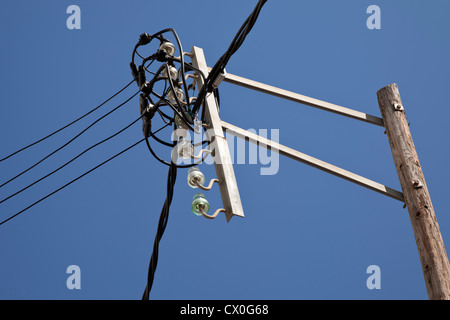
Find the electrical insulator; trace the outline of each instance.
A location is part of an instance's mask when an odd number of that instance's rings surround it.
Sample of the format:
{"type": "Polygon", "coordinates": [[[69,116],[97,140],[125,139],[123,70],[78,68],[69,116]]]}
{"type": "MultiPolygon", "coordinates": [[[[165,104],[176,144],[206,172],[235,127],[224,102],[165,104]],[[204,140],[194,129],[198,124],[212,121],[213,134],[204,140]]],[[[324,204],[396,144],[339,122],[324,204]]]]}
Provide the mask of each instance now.
{"type": "Polygon", "coordinates": [[[171,57],[173,57],[176,51],[175,47],[171,42],[167,41],[164,41],[160,46],[160,50],[164,51],[165,52],[171,57]]]}
{"type": "MultiPolygon", "coordinates": [[[[173,80],[177,80],[178,78],[178,72],[176,68],[172,66],[169,66],[169,74],[171,79],[173,80]]],[[[165,67],[162,72],[162,77],[167,78],[168,78],[167,71],[167,70],[165,67]]]]}
{"type": "MultiPolygon", "coordinates": [[[[185,96],[183,90],[179,88],[175,88],[175,91],[179,101],[183,104],[185,96]]],[[[177,101],[173,92],[172,89],[169,89],[168,94],[169,101],[173,104],[177,104],[177,101]]]]}
{"type": "Polygon", "coordinates": [[[185,129],[187,130],[188,128],[185,123],[177,113],[175,116],[175,123],[177,127],[177,129],[185,129]]]}
{"type": "Polygon", "coordinates": [[[187,179],[188,185],[192,188],[198,188],[198,187],[195,182],[196,180],[200,185],[204,185],[205,181],[205,177],[203,173],[196,167],[191,167],[188,172],[188,176],[187,179]]]}
{"type": "Polygon", "coordinates": [[[206,214],[209,210],[210,208],[209,203],[206,199],[202,193],[196,193],[198,194],[194,195],[192,204],[191,209],[193,213],[199,216],[200,216],[203,214],[199,211],[201,211],[206,214]]]}
{"type": "Polygon", "coordinates": [[[194,148],[190,141],[187,140],[183,138],[181,138],[177,145],[177,152],[179,157],[183,159],[190,159],[194,154],[194,148]]]}

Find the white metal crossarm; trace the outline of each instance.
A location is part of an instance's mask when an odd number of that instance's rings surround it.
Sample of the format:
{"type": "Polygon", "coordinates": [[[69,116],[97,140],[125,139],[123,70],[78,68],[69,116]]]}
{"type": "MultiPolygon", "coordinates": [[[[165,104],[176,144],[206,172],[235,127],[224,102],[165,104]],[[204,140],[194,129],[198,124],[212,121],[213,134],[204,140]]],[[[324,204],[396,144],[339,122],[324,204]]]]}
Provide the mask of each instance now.
{"type": "Polygon", "coordinates": [[[355,119],[376,125],[384,127],[383,119],[375,116],[337,105],[309,97],[296,93],[275,87],[252,80],[235,75],[227,73],[224,76],[223,81],[261,92],[282,98],[299,103],[324,110],[355,119]]]}
{"type": "MultiPolygon", "coordinates": [[[[219,186],[227,222],[229,222],[234,215],[244,217],[244,214],[238,187],[227,142],[224,136],[218,111],[218,107],[213,92],[205,97],[204,103],[205,113],[205,118],[211,129],[206,132],[211,143],[211,148],[214,152],[213,158],[217,177],[219,181],[219,186]]],[[[203,51],[202,49],[194,46],[191,51],[190,55],[194,66],[202,71],[207,78],[208,75],[208,69],[203,51]]],[[[199,90],[204,86],[203,77],[198,77],[197,82],[199,90]]]]}
{"type": "Polygon", "coordinates": [[[277,152],[281,155],[286,156],[292,159],[306,164],[339,177],[357,184],[364,187],[382,194],[400,201],[404,202],[404,198],[402,193],[398,191],[376,182],[335,166],[310,156],[270,140],[235,126],[221,120],[222,129],[227,133],[246,140],[259,146],[269,149],[273,152],[277,152]]]}

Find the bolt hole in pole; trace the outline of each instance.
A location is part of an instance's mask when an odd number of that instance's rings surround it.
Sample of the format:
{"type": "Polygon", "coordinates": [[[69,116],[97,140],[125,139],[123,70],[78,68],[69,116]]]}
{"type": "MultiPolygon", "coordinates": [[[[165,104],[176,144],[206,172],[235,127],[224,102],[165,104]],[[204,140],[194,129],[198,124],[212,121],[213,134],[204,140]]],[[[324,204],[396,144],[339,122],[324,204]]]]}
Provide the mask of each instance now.
{"type": "Polygon", "coordinates": [[[393,103],[394,110],[399,111],[404,111],[404,109],[402,105],[398,103],[393,103]]]}

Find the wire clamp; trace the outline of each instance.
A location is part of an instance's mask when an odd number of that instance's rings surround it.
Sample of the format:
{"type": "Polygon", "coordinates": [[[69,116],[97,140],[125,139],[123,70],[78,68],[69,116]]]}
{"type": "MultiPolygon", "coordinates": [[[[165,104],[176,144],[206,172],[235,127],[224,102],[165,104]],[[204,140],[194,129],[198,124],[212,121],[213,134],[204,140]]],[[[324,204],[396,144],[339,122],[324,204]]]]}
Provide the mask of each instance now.
{"type": "Polygon", "coordinates": [[[212,89],[217,89],[221,83],[225,78],[226,76],[226,71],[224,68],[223,72],[222,72],[219,74],[211,85],[212,89]]]}

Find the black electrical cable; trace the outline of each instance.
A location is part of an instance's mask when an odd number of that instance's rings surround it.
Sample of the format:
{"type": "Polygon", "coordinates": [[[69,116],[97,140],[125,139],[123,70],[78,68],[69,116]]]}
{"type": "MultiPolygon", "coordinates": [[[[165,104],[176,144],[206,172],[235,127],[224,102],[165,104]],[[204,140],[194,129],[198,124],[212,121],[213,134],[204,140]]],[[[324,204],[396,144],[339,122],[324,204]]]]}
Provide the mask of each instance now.
{"type": "Polygon", "coordinates": [[[96,107],[86,113],[78,118],[60,128],[46,136],[20,149],[16,151],[1,159],[0,158],[0,162],[1,162],[27,149],[30,147],[35,145],[49,138],[57,133],[74,124],[80,120],[84,118],[101,107],[123,91],[131,85],[134,81],[133,79],[131,82],[130,82],[117,92],[109,98],[96,107]]]}
{"type": "Polygon", "coordinates": [[[166,100],[166,104],[160,106],[168,105],[166,106],[168,106],[173,110],[176,115],[178,115],[183,122],[185,124],[193,131],[194,131],[193,127],[187,122],[184,115],[174,106],[173,105],[170,101],[166,100]]]}
{"type": "MultiPolygon", "coordinates": [[[[178,166],[171,160],[171,164],[159,158],[152,149],[147,136],[145,138],[146,144],[151,154],[160,162],[169,166],[169,170],[167,182],[167,194],[165,202],[161,212],[148,270],[147,283],[141,300],[148,300],[153,283],[155,271],[157,266],[159,249],[159,244],[166,227],[169,215],[169,210],[173,195],[173,191],[176,179],[176,171],[178,167],[190,167],[198,164],[196,163],[190,165],[178,166]]],[[[222,72],[231,56],[236,52],[243,42],[246,36],[252,28],[257,18],[262,7],[267,0],[260,0],[252,13],[246,20],[233,40],[229,48],[212,69],[204,83],[202,88],[198,95],[192,110],[194,117],[198,117],[198,112],[207,92],[210,92],[212,84],[220,73],[222,72]]],[[[180,50],[181,69],[183,84],[185,91],[186,100],[189,108],[190,100],[188,94],[188,89],[186,85],[185,70],[185,63],[183,57],[183,53],[179,39],[176,33],[173,29],[165,29],[152,36],[164,33],[167,30],[171,30],[175,36],[180,50]]],[[[184,113],[179,100],[175,92],[171,77],[166,63],[167,73],[170,86],[178,106],[184,117],[184,113]]],[[[204,117],[204,108],[202,114],[202,122],[204,117]]],[[[169,103],[176,113],[176,109],[169,103]]],[[[215,93],[218,95],[217,88],[215,93]]],[[[148,39],[148,43],[152,39],[148,39]]],[[[220,99],[217,95],[216,99],[220,99]]],[[[191,131],[194,128],[190,127],[191,131]]],[[[176,146],[174,141],[173,146],[176,146]]],[[[202,157],[201,163],[204,159],[202,157]]]]}
{"type": "MultiPolygon", "coordinates": [[[[142,67],[139,72],[134,66],[134,55],[137,54],[142,58],[135,48],[133,52],[133,59],[131,65],[136,80],[141,87],[141,89],[144,93],[144,97],[149,100],[151,104],[154,104],[150,96],[151,93],[161,100],[157,103],[161,106],[168,105],[173,111],[190,130],[194,131],[194,129],[191,125],[192,120],[187,119],[184,108],[180,100],[176,94],[176,88],[170,76],[169,63],[163,63],[155,73],[151,73],[155,76],[149,82],[145,81],[145,77],[142,73],[143,71],[142,67]],[[174,93],[175,107],[170,101],[165,98],[167,94],[165,86],[162,96],[154,92],[153,88],[156,82],[160,81],[164,79],[166,86],[169,81],[170,89],[174,93]],[[161,77],[160,74],[165,69],[167,77],[161,77]],[[165,101],[162,104],[161,101],[165,101]]],[[[171,166],[171,163],[165,161],[156,155],[151,146],[147,136],[146,143],[148,148],[153,157],[165,165],[171,166]]],[[[184,62],[184,60],[180,58],[169,58],[180,63],[184,66],[184,65],[190,70],[197,70],[204,80],[206,80],[204,74],[196,68],[184,62]]],[[[155,134],[150,131],[150,136],[160,143],[173,148],[176,144],[164,141],[158,138],[155,134]]],[[[156,36],[165,32],[172,31],[177,38],[176,32],[172,29],[165,29],[152,36],[148,36],[152,39],[156,36]]],[[[156,56],[155,54],[143,59],[141,67],[149,60],[153,62],[156,56]]],[[[181,165],[176,167],[183,168],[190,167],[201,163],[207,155],[206,154],[200,162],[187,165],[181,165]]],[[[166,115],[166,118],[170,119],[172,123],[175,118],[171,118],[166,115]]],[[[184,74],[186,68],[182,68],[181,74],[184,74]]],[[[179,44],[180,53],[182,51],[181,42],[179,44]]],[[[150,43],[151,39],[149,41],[144,44],[150,43]]],[[[162,112],[159,109],[158,107],[158,112],[162,112]]],[[[183,75],[183,80],[186,78],[183,75]]]]}
{"type": "MultiPolygon", "coordinates": [[[[175,38],[180,52],[180,57],[176,58],[170,57],[167,55],[162,58],[166,61],[181,61],[181,78],[184,89],[185,98],[187,102],[187,107],[189,107],[189,103],[190,99],[185,75],[186,72],[184,59],[183,48],[179,38],[176,32],[173,28],[167,28],[156,33],[152,35],[142,34],[139,41],[136,45],[133,51],[132,57],[132,61],[130,65],[132,70],[133,75],[139,86],[143,86],[142,79],[139,75],[142,71],[138,71],[134,62],[134,58],[136,54],[142,58],[142,56],[137,52],[137,48],[142,45],[146,45],[150,43],[154,38],[159,39],[161,43],[168,40],[161,35],[165,33],[171,32],[175,38]]],[[[164,60],[159,60],[161,57],[159,49],[158,52],[147,57],[143,59],[139,70],[146,70],[149,72],[144,66],[147,61],[152,60],[158,59],[159,62],[164,60]]],[[[191,121],[184,116],[184,112],[179,103],[177,103],[182,117],[181,117],[188,126],[190,130],[193,130],[192,126],[190,126],[191,121]]],[[[153,95],[154,94],[160,99],[162,98],[152,91],[153,95]]],[[[154,79],[155,79],[159,73],[160,72],[156,72],[154,79]]]]}
{"type": "MultiPolygon", "coordinates": [[[[161,144],[170,147],[174,148],[173,142],[170,143],[159,138],[154,134],[156,133],[150,133],[150,136],[155,140],[161,144]]],[[[197,143],[193,145],[194,147],[202,145],[206,143],[209,145],[210,141],[208,140],[204,140],[201,142],[197,143]]],[[[165,122],[167,125],[171,124],[171,122],[165,122]]]]}
{"type": "Polygon", "coordinates": [[[163,122],[168,123],[165,119],[169,120],[169,122],[173,122],[174,120],[175,119],[171,117],[166,114],[160,110],[158,109],[157,111],[163,121],[163,122]]]}
{"type": "Polygon", "coordinates": [[[203,86],[197,97],[197,99],[192,111],[194,114],[198,113],[200,106],[204,99],[207,93],[212,89],[212,85],[217,77],[225,68],[229,60],[234,53],[238,50],[253,27],[256,21],[263,6],[267,0],[259,0],[259,1],[252,12],[242,25],[232,41],[228,49],[227,50],[216,63],[211,70],[208,76],[207,81],[203,86]]]}
{"type": "MultiPolygon", "coordinates": [[[[169,68],[167,64],[163,64],[165,65],[168,76],[168,80],[170,85],[170,90],[171,88],[174,97],[179,107],[179,113],[177,114],[181,115],[181,120],[187,125],[190,130],[194,131],[194,129],[190,124],[188,119],[187,119],[183,109],[180,101],[177,94],[176,93],[175,87],[169,73],[169,68]]],[[[186,101],[190,101],[188,99],[190,98],[186,97],[186,101]]]]}
{"type": "MultiPolygon", "coordinates": [[[[153,75],[155,75],[155,73],[149,70],[148,69],[155,60],[153,60],[146,66],[144,66],[144,69],[148,72],[153,75]]],[[[136,53],[140,58],[145,59],[143,56],[141,56],[136,50],[136,53]]]]}
{"type": "Polygon", "coordinates": [[[189,129],[193,130],[193,129],[189,122],[189,119],[187,119],[185,114],[181,103],[176,92],[175,86],[170,76],[169,64],[165,63],[160,66],[156,73],[154,77],[147,85],[151,90],[154,95],[161,99],[165,96],[165,92],[162,96],[158,96],[153,90],[154,85],[157,81],[164,80],[167,85],[167,80],[168,80],[178,108],[174,108],[172,104],[168,101],[166,101],[169,106],[174,110],[189,129]],[[159,77],[159,75],[163,70],[164,68],[168,76],[167,77],[159,77]]]}
{"type": "Polygon", "coordinates": [[[190,99],[189,97],[188,90],[186,82],[185,74],[184,55],[183,49],[179,38],[175,30],[171,28],[171,32],[172,32],[175,38],[178,45],[180,51],[181,67],[182,74],[181,75],[182,80],[185,91],[186,99],[186,100],[188,103],[190,99]]]}
{"type": "Polygon", "coordinates": [[[153,35],[149,35],[145,33],[141,34],[138,42],[135,46],[132,55],[132,63],[134,66],[134,61],[136,53],[139,56],[144,59],[137,51],[137,50],[140,46],[149,44],[154,38],[160,39],[158,40],[163,41],[165,40],[164,37],[158,35],[161,33],[164,33],[170,31],[167,29],[163,30],[161,30],[161,31],[153,35]]]}
{"type": "Polygon", "coordinates": [[[142,118],[140,117],[139,117],[131,123],[112,135],[100,141],[86,149],[56,169],[35,181],[18,191],[5,198],[0,201],[0,204],[17,195],[31,187],[41,181],[47,178],[60,170],[77,159],[81,156],[87,152],[100,145],[113,138],[123,132],[134,124],[142,118]]]}
{"type": "MultiPolygon", "coordinates": [[[[204,73],[199,69],[195,67],[191,64],[186,62],[184,62],[184,64],[189,70],[187,71],[194,71],[202,77],[204,86],[207,82],[207,78],[206,78],[204,73]]],[[[172,61],[175,61],[181,63],[181,59],[177,58],[171,58],[172,61]]],[[[194,110],[191,110],[191,111],[195,118],[196,115],[197,117],[198,111],[194,112],[194,110]]],[[[203,117],[202,116],[201,121],[204,121],[203,117]]],[[[194,105],[195,108],[195,104],[198,102],[195,102],[194,105]]],[[[201,103],[202,102],[199,102],[199,106],[201,103]]],[[[200,95],[200,92],[199,93],[200,95]]],[[[198,97],[197,98],[198,100],[198,97]]]]}
{"type": "Polygon", "coordinates": [[[174,107],[170,102],[171,101],[166,100],[166,102],[180,118],[190,130],[194,131],[194,130],[186,116],[181,103],[176,93],[175,87],[170,76],[170,71],[167,63],[161,65],[155,74],[152,80],[146,83],[144,87],[141,87],[141,91],[144,90],[148,90],[147,95],[149,99],[149,93],[153,94],[160,99],[164,99],[165,93],[161,96],[153,91],[153,87],[155,83],[163,79],[167,85],[167,79],[170,85],[170,89],[172,90],[178,108],[174,107]],[[168,78],[159,76],[163,69],[165,69],[168,76],[168,78]]]}
{"type": "MultiPolygon", "coordinates": [[[[159,38],[157,37],[165,33],[171,32],[175,38],[176,41],[180,52],[181,68],[181,76],[186,96],[186,100],[189,101],[189,97],[185,77],[184,54],[182,45],[177,33],[176,32],[173,28],[166,28],[156,33],[151,36],[148,37],[152,38],[148,40],[150,40],[147,44],[154,38],[158,38],[162,42],[167,40],[163,38],[159,38]]],[[[133,58],[132,63],[134,63],[134,54],[133,52],[133,58]]],[[[145,59],[144,58],[143,63],[147,60],[145,59]]],[[[136,50],[138,48],[135,48],[134,53],[136,50]]]]}
{"type": "MultiPolygon", "coordinates": [[[[150,136],[155,140],[161,144],[166,146],[174,148],[173,147],[173,142],[170,143],[163,140],[157,137],[154,133],[150,132],[150,136]]],[[[170,122],[166,124],[168,125],[172,123],[170,123],[170,122]]]]}
{"type": "Polygon", "coordinates": [[[149,264],[148,272],[147,277],[147,283],[143,293],[142,300],[149,300],[150,292],[153,284],[154,276],[157,267],[159,250],[159,244],[162,237],[166,228],[169,216],[169,210],[172,200],[174,192],[174,188],[176,180],[177,172],[177,168],[173,163],[169,168],[168,172],[167,183],[167,192],[166,199],[162,208],[159,220],[156,234],[153,247],[153,250],[149,264]]]}
{"type": "Polygon", "coordinates": [[[143,138],[130,146],[111,157],[86,172],[57,189],[36,201],[27,207],[6,219],[1,222],[0,221],[0,225],[2,225],[7,222],[19,215],[28,210],[37,204],[48,198],[58,192],[90,173],[122,154],[139,144],[145,140],[145,138],[143,138]]]}
{"type": "Polygon", "coordinates": [[[124,102],[119,105],[96,120],[70,140],[40,160],[18,174],[12,178],[0,185],[0,188],[11,182],[22,175],[30,170],[35,167],[42,162],[47,159],[54,154],[64,148],[80,136],[90,128],[100,121],[101,120],[115,111],[127,103],[137,95],[140,92],[138,91],[124,102]]]}
{"type": "MultiPolygon", "coordinates": [[[[161,163],[167,166],[172,166],[174,163],[172,161],[169,163],[162,159],[156,154],[152,148],[148,138],[146,138],[146,144],[148,149],[154,158],[161,163]]],[[[178,168],[188,168],[201,164],[206,158],[209,154],[207,153],[205,153],[202,158],[197,162],[191,164],[183,165],[174,165],[178,168]]],[[[177,144],[172,145],[175,147],[176,145],[177,144]]],[[[201,142],[204,143],[205,141],[201,142]]]]}

